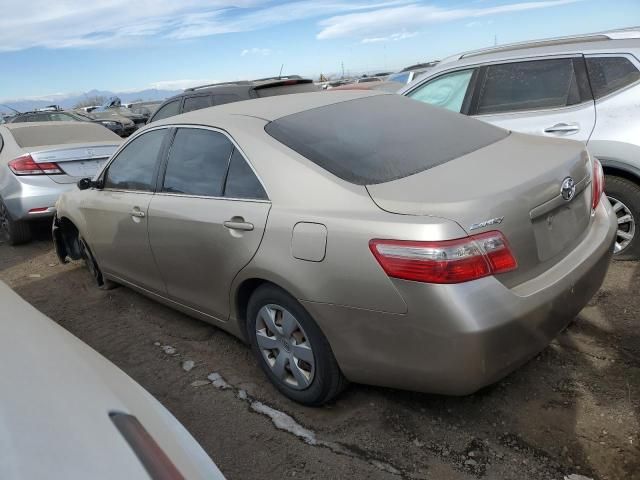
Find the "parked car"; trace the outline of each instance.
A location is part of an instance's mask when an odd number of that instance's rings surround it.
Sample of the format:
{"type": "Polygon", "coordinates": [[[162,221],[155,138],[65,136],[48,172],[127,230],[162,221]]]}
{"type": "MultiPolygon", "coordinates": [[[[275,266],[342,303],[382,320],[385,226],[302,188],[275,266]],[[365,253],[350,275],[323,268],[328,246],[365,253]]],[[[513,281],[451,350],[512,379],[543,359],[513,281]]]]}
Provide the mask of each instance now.
{"type": "Polygon", "coordinates": [[[375,81],[373,82],[355,83],[351,83],[335,87],[327,90],[333,92],[345,90],[357,90],[364,91],[368,90],[375,91],[379,91],[391,93],[396,93],[403,86],[396,82],[392,81],[375,81]]]}
{"type": "Polygon", "coordinates": [[[53,234],[60,260],[85,258],[98,285],[107,288],[118,282],[247,340],[269,379],[290,399],[313,406],[331,400],[349,381],[462,396],[496,381],[537,354],[586,304],[602,284],[612,256],[616,222],[610,204],[602,194],[602,169],[581,143],[519,134],[394,94],[347,92],[311,93],[241,102],[192,112],[155,123],[133,135],[94,179],[81,180],[79,189],[65,193],[58,202],[53,234]]]}
{"type": "Polygon", "coordinates": [[[11,123],[0,125],[0,237],[12,245],[28,242],[31,238],[30,221],[52,217],[55,211],[55,202],[61,193],[75,187],[75,183],[81,178],[90,177],[97,173],[100,167],[121,143],[121,138],[102,126],[88,122],[62,122],[24,123],[11,123]]]}
{"type": "Polygon", "coordinates": [[[382,82],[382,79],[379,77],[360,77],[362,78],[358,78],[355,82],[356,84],[374,82],[382,82]]]}
{"type": "Polygon", "coordinates": [[[400,92],[409,97],[463,113],[510,130],[546,136],[575,139],[587,144],[591,153],[602,162],[606,178],[606,192],[618,216],[616,251],[618,259],[640,259],[640,91],[640,31],[628,30],[515,44],[460,54],[444,60],[424,77],[400,92]]]}
{"type": "Polygon", "coordinates": [[[137,128],[133,121],[123,117],[106,120],[95,119],[83,112],[77,111],[51,110],[36,111],[20,113],[11,117],[7,123],[41,122],[58,121],[80,121],[97,123],[102,125],[122,137],[128,136],[137,128]]]}
{"type": "Polygon", "coordinates": [[[169,411],[116,366],[23,300],[5,284],[0,281],[0,301],[3,311],[0,327],[0,409],[3,421],[0,437],[4,452],[0,468],[4,480],[46,478],[50,480],[111,479],[224,479],[222,474],[196,441],[169,411]]]}
{"type": "Polygon", "coordinates": [[[389,82],[395,82],[404,85],[408,84],[416,80],[437,65],[440,62],[434,61],[432,62],[422,63],[409,66],[398,72],[390,74],[386,80],[389,82]]]}
{"type": "Polygon", "coordinates": [[[299,76],[294,75],[285,77],[267,78],[250,81],[242,81],[213,84],[186,89],[183,93],[167,99],[155,112],[147,122],[150,123],[183,113],[205,108],[244,100],[281,95],[317,91],[318,88],[311,79],[305,79],[299,76]]]}
{"type": "Polygon", "coordinates": [[[119,97],[110,97],[102,106],[93,110],[88,114],[93,118],[99,120],[120,120],[122,117],[134,122],[137,129],[146,123],[148,116],[143,113],[137,113],[130,109],[122,106],[119,97]]]}

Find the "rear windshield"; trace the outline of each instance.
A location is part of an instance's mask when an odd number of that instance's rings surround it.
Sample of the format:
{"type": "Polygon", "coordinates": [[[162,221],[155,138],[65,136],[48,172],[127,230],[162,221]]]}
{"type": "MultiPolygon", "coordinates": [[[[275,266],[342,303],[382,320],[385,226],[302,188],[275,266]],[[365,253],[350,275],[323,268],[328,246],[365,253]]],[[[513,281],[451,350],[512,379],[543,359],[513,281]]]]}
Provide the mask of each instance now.
{"type": "Polygon", "coordinates": [[[75,122],[72,124],[62,124],[54,122],[50,122],[42,125],[31,125],[13,129],[12,128],[11,133],[19,147],[26,148],[42,146],[94,142],[98,142],[121,143],[121,138],[100,124],[96,124],[87,122],[75,122]]]}
{"type": "Polygon", "coordinates": [[[332,104],[283,117],[268,124],[265,129],[269,135],[339,178],[358,185],[378,184],[406,177],[424,171],[491,144],[506,137],[510,132],[474,119],[398,95],[378,95],[332,104]]]}
{"type": "Polygon", "coordinates": [[[312,82],[306,82],[304,83],[298,83],[287,85],[277,84],[273,86],[259,87],[254,90],[259,98],[266,97],[289,94],[312,92],[318,91],[318,87],[312,82]]]}

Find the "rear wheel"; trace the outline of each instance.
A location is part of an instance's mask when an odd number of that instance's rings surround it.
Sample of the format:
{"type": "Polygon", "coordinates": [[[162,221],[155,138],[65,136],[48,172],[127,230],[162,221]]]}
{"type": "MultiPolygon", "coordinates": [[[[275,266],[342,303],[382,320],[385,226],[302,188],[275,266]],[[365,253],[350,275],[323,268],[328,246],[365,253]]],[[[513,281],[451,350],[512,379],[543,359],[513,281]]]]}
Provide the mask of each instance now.
{"type": "Polygon", "coordinates": [[[613,176],[606,176],[605,183],[606,194],[610,202],[617,217],[617,226],[616,241],[614,249],[615,258],[621,260],[636,260],[640,258],[640,232],[638,232],[640,216],[640,186],[633,182],[625,178],[613,176]]]}
{"type": "Polygon", "coordinates": [[[0,199],[0,239],[1,239],[11,245],[17,245],[26,243],[31,240],[31,229],[29,224],[24,221],[17,221],[12,219],[10,214],[4,203],[0,199]]]}
{"type": "Polygon", "coordinates": [[[335,398],[345,387],[347,383],[340,370],[327,340],[309,314],[296,300],[283,290],[272,285],[265,285],[258,288],[250,298],[247,311],[247,330],[253,350],[261,367],[271,381],[284,395],[297,402],[311,406],[319,406],[335,398]]]}
{"type": "Polygon", "coordinates": [[[92,277],[98,288],[105,290],[110,290],[117,287],[117,284],[109,280],[104,278],[102,273],[90,249],[83,238],[79,238],[79,242],[82,256],[92,277]]]}

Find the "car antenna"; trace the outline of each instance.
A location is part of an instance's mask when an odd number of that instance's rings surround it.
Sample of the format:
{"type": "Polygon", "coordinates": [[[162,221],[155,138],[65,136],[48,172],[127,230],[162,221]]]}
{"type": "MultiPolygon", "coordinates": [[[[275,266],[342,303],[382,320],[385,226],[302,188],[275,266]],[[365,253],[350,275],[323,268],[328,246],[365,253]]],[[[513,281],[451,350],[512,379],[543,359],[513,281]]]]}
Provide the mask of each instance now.
{"type": "Polygon", "coordinates": [[[7,108],[13,111],[18,114],[22,113],[21,112],[5,104],[0,104],[0,106],[2,106],[7,108]]]}
{"type": "Polygon", "coordinates": [[[281,67],[278,78],[281,79],[282,75],[282,71],[283,71],[284,64],[282,64],[281,67]]]}

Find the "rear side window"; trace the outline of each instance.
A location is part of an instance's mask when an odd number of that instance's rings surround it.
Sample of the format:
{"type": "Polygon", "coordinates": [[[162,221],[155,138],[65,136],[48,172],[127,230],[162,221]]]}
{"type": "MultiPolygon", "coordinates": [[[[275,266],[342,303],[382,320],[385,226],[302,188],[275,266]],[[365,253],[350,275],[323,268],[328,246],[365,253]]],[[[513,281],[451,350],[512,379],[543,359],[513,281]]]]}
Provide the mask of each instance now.
{"type": "Polygon", "coordinates": [[[213,105],[222,105],[224,104],[236,102],[242,100],[240,96],[235,94],[215,94],[217,95],[213,95],[213,105]]]}
{"type": "Polygon", "coordinates": [[[462,107],[471,78],[474,70],[470,69],[446,74],[439,77],[424,84],[407,95],[414,99],[456,112],[461,112],[462,107]]]}
{"type": "Polygon", "coordinates": [[[210,96],[206,95],[207,96],[199,96],[189,97],[185,98],[183,109],[183,113],[201,109],[211,106],[211,100],[210,96]]]}
{"type": "Polygon", "coordinates": [[[580,103],[580,93],[572,59],[551,59],[492,65],[486,66],[486,75],[480,88],[477,114],[485,114],[564,107],[580,103]]]}
{"type": "Polygon", "coordinates": [[[154,116],[152,121],[155,121],[174,116],[180,113],[179,111],[180,103],[180,99],[171,102],[165,105],[157,111],[154,116]]]}
{"type": "Polygon", "coordinates": [[[121,190],[150,191],[155,190],[155,176],[163,141],[167,132],[165,128],[143,134],[133,140],[123,148],[109,166],[104,179],[104,188],[109,188],[121,190]]]}
{"type": "Polygon", "coordinates": [[[225,197],[233,198],[266,200],[267,196],[260,182],[251,168],[239,152],[235,149],[231,159],[224,193],[225,197]]]}
{"type": "Polygon", "coordinates": [[[182,128],[177,131],[169,156],[162,191],[169,193],[175,193],[198,196],[209,196],[218,197],[222,196],[225,177],[234,146],[224,134],[207,130],[182,128]]]}
{"type": "Polygon", "coordinates": [[[630,60],[624,57],[587,57],[586,62],[589,75],[594,96],[597,99],[619,90],[640,80],[640,73],[630,60]]]}
{"type": "Polygon", "coordinates": [[[283,117],[269,123],[265,128],[266,132],[277,140],[339,178],[358,185],[377,184],[409,176],[434,167],[481,148],[506,137],[507,131],[483,122],[398,95],[382,94],[332,104],[283,117]]]}

